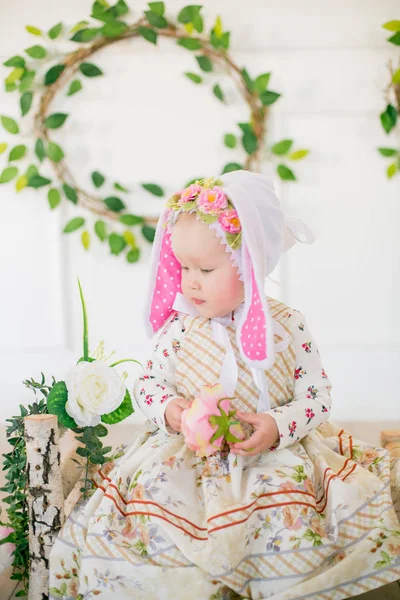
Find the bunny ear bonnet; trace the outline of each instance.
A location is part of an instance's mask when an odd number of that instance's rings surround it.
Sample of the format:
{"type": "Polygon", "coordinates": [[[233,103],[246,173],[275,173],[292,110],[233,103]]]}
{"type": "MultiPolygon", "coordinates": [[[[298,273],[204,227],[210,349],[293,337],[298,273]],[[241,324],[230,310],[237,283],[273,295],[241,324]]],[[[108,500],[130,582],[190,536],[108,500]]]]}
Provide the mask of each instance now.
{"type": "MultiPolygon", "coordinates": [[[[299,219],[285,218],[271,180],[260,174],[242,170],[226,174],[217,179],[201,180],[171,197],[159,220],[152,252],[150,279],[145,315],[147,333],[151,336],[159,330],[176,309],[176,302],[181,295],[181,267],[173,252],[171,244],[172,226],[178,214],[183,211],[196,212],[196,216],[213,228],[226,246],[244,284],[244,303],[236,324],[236,336],[241,355],[250,368],[266,370],[272,366],[275,358],[274,337],[274,324],[271,318],[264,289],[265,278],[272,273],[282,253],[290,248],[298,241],[313,243],[314,236],[307,226],[299,219]]],[[[190,312],[195,315],[197,311],[193,305],[190,312]]]]}

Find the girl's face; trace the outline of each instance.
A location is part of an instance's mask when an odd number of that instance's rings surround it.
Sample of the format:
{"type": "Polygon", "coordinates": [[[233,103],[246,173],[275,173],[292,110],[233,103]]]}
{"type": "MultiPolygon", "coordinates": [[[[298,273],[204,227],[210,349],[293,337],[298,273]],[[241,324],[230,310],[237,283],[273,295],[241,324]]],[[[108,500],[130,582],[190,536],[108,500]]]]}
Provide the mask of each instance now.
{"type": "Polygon", "coordinates": [[[197,219],[194,214],[183,213],[175,224],[172,234],[172,247],[175,255],[182,267],[182,291],[184,296],[195,305],[202,317],[211,318],[225,315],[236,309],[244,299],[244,287],[225,247],[217,236],[214,230],[209,229],[208,225],[197,219]]]}

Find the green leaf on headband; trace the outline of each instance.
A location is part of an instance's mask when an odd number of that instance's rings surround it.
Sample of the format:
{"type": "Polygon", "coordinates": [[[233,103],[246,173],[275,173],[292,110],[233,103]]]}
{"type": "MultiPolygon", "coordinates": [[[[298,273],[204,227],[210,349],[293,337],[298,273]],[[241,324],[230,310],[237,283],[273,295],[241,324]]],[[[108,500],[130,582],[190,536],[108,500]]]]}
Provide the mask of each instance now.
{"type": "Polygon", "coordinates": [[[189,211],[195,208],[196,206],[196,201],[192,201],[184,203],[183,203],[181,207],[184,211],[189,211]]]}
{"type": "Polygon", "coordinates": [[[226,239],[229,245],[232,249],[237,249],[240,247],[241,243],[241,233],[237,234],[233,234],[226,231],[225,236],[226,234],[226,239]]]}
{"type": "Polygon", "coordinates": [[[204,223],[209,224],[216,222],[218,218],[218,215],[206,214],[201,212],[197,212],[197,213],[199,217],[204,223]]]}

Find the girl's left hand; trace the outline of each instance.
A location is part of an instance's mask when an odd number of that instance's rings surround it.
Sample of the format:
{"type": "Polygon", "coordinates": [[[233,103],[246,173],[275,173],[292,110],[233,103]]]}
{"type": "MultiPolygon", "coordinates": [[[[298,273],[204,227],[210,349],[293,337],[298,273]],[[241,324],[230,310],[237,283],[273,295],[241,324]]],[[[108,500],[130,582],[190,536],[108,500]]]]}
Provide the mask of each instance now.
{"type": "Polygon", "coordinates": [[[251,425],[255,431],[247,440],[234,444],[230,444],[230,450],[232,453],[244,456],[254,456],[268,449],[279,441],[279,431],[274,418],[269,415],[264,413],[242,412],[238,411],[235,416],[240,420],[251,425]]]}

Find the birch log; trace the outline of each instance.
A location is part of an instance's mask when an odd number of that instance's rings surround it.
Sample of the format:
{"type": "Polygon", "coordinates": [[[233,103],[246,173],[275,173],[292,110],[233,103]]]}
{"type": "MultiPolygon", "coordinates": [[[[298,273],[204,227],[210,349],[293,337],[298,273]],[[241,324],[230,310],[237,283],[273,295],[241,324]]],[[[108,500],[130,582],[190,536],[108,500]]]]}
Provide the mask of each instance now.
{"type": "Polygon", "coordinates": [[[48,599],[48,561],[51,548],[64,522],[64,500],[60,464],[59,435],[56,415],[43,414],[27,416],[24,420],[27,458],[27,484],[29,515],[29,555],[30,559],[29,600],[43,600],[48,599]]]}

